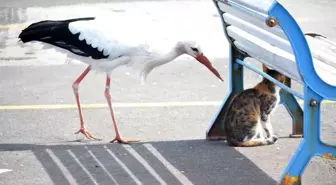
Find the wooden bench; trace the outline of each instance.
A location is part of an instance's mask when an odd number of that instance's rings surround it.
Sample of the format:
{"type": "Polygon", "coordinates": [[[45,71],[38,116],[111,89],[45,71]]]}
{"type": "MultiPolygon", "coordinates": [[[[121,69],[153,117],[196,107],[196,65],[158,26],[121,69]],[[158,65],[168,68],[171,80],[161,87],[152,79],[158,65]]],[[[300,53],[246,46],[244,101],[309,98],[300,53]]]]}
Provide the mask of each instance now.
{"type": "Polygon", "coordinates": [[[286,108],[290,114],[293,120],[293,127],[291,137],[304,137],[302,141],[287,167],[283,173],[279,183],[282,185],[288,185],[301,184],[301,175],[313,156],[319,156],[330,159],[336,159],[336,148],[320,141],[320,103],[324,100],[336,101],[336,44],[322,36],[317,34],[304,34],[295,20],[283,6],[276,1],[270,0],[213,0],[221,18],[224,32],[230,45],[229,72],[230,87],[229,92],[221,107],[206,133],[206,138],[209,140],[225,139],[224,127],[223,123],[228,105],[235,94],[243,90],[243,68],[245,67],[272,81],[282,88],[281,93],[281,102],[286,108]],[[284,85],[280,83],[246,61],[247,58],[252,58],[271,68],[275,69],[288,77],[288,83],[284,85]],[[297,92],[291,88],[291,79],[303,85],[303,93],[297,92]],[[303,100],[304,104],[302,110],[297,101],[295,96],[303,100]]]}

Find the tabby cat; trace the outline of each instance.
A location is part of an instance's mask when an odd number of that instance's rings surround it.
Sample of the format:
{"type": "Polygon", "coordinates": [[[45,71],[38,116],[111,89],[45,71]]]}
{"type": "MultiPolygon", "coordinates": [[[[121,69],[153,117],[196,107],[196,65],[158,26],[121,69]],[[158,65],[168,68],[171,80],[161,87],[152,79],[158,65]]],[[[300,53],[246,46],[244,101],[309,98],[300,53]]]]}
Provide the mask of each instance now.
{"type": "MultiPolygon", "coordinates": [[[[235,96],[229,106],[225,121],[225,129],[228,146],[239,146],[243,147],[258,146],[274,144],[279,138],[273,133],[273,129],[270,120],[270,116],[280,101],[279,87],[264,77],[255,87],[245,90],[235,96]],[[266,136],[263,134],[265,129],[266,136]]],[[[270,69],[263,65],[263,71],[277,80],[282,83],[285,83],[286,77],[278,72],[270,69]]]]}

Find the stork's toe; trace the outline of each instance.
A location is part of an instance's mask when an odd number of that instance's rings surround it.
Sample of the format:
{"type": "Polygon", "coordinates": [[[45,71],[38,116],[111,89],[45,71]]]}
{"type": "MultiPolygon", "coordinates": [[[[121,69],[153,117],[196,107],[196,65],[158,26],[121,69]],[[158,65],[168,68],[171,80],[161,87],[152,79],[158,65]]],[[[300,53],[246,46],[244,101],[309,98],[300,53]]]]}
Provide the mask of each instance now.
{"type": "Polygon", "coordinates": [[[127,139],[116,136],[113,140],[110,141],[110,143],[118,142],[119,143],[124,144],[128,144],[132,142],[139,142],[140,140],[131,139],[127,139]]]}
{"type": "Polygon", "coordinates": [[[89,131],[84,128],[81,128],[80,130],[75,133],[76,134],[82,133],[84,135],[89,139],[92,140],[99,140],[97,141],[103,140],[92,135],[89,131]]]}

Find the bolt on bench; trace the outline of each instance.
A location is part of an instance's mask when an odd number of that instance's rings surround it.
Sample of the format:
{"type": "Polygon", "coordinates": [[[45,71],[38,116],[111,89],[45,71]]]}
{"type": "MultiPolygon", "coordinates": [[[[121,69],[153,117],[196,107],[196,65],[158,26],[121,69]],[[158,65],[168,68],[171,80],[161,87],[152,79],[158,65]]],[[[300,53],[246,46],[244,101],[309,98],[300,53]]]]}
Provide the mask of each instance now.
{"type": "Polygon", "coordinates": [[[230,85],[229,92],[215,118],[207,131],[206,136],[207,140],[212,140],[225,139],[224,126],[224,119],[227,108],[234,95],[240,92],[244,89],[243,84],[243,68],[245,67],[270,80],[282,88],[281,93],[281,102],[286,108],[290,114],[293,120],[293,127],[291,137],[304,137],[302,141],[287,167],[283,173],[280,181],[281,185],[296,185],[301,184],[301,175],[313,156],[318,156],[330,159],[336,159],[336,147],[322,142],[320,138],[320,105],[323,100],[329,100],[336,101],[336,44],[322,36],[317,34],[304,34],[295,20],[283,6],[276,1],[270,0],[213,0],[217,8],[221,18],[225,35],[230,45],[229,71],[230,85]],[[273,69],[278,71],[287,77],[287,83],[285,85],[280,83],[262,71],[247,62],[247,58],[252,58],[273,69]],[[291,79],[303,85],[303,94],[296,91],[291,88],[291,79]],[[302,110],[294,96],[303,100],[304,104],[304,110],[302,110]]]}

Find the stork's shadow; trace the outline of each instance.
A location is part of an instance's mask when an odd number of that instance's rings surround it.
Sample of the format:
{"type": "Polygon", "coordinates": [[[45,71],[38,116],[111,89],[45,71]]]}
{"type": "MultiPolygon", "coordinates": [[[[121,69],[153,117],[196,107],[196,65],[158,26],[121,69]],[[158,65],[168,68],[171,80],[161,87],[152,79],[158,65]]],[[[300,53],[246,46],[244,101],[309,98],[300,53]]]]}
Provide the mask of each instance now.
{"type": "Polygon", "coordinates": [[[22,144],[0,144],[0,151],[12,151],[29,150],[33,152],[35,156],[42,165],[55,185],[69,185],[75,182],[80,185],[105,184],[134,185],[132,184],[155,185],[161,184],[174,185],[246,185],[250,184],[267,185],[277,184],[276,182],[261,170],[252,162],[232,147],[227,146],[221,142],[210,142],[203,140],[189,140],[185,141],[172,141],[140,143],[128,145],[112,144],[80,145],[57,145],[53,146],[22,144]]]}

